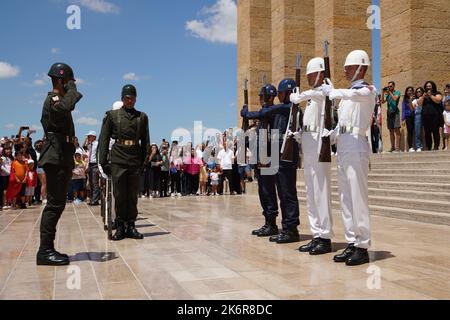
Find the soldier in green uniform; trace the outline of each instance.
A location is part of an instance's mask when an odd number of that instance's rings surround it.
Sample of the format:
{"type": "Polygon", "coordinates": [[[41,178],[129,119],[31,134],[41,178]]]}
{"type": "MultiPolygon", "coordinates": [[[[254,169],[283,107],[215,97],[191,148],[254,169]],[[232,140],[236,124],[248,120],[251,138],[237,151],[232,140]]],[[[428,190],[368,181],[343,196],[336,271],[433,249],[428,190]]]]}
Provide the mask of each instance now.
{"type": "Polygon", "coordinates": [[[149,133],[148,118],[146,114],[135,109],[137,93],[136,88],[131,85],[125,85],[122,90],[122,97],[123,107],[117,110],[107,112],[104,118],[98,146],[99,160],[104,172],[112,175],[115,202],[116,218],[116,232],[113,237],[114,242],[126,238],[139,239],[143,239],[143,235],[136,230],[135,223],[138,212],[137,208],[139,184],[140,176],[148,154],[149,148],[149,133]],[[111,151],[111,164],[109,164],[108,158],[109,146],[111,137],[115,142],[111,151]]]}
{"type": "Polygon", "coordinates": [[[71,113],[82,96],[77,90],[73,70],[66,63],[56,63],[51,68],[48,74],[52,78],[53,91],[49,93],[44,103],[41,121],[45,135],[45,141],[38,164],[44,169],[47,180],[47,204],[43,212],[40,227],[40,246],[37,256],[37,265],[66,265],[70,263],[69,257],[56,251],[54,247],[54,242],[57,224],[65,208],[67,191],[72,177],[72,171],[74,167],[74,158],[75,148],[74,144],[75,134],[74,125],[71,113]]]}

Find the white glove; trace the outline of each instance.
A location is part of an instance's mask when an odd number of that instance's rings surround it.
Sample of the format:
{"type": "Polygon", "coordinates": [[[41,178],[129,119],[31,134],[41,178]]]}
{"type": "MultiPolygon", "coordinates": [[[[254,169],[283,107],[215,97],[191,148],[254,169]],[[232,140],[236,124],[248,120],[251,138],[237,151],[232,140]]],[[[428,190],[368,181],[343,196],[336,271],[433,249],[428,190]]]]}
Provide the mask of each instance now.
{"type": "Polygon", "coordinates": [[[325,128],[323,129],[322,138],[330,137],[330,141],[332,145],[336,144],[338,130],[338,126],[335,130],[329,130],[325,128]]]}
{"type": "Polygon", "coordinates": [[[293,137],[299,145],[300,143],[301,145],[302,139],[302,132],[300,128],[299,131],[295,132],[293,132],[290,130],[289,129],[287,133],[288,137],[293,137]]]}
{"type": "Polygon", "coordinates": [[[294,104],[299,104],[302,100],[302,94],[301,96],[299,87],[296,87],[293,92],[290,96],[290,101],[294,104]]]}
{"type": "Polygon", "coordinates": [[[331,95],[330,94],[334,89],[334,87],[330,80],[328,78],[324,80],[324,84],[322,86],[322,91],[323,95],[327,96],[331,95]]]}

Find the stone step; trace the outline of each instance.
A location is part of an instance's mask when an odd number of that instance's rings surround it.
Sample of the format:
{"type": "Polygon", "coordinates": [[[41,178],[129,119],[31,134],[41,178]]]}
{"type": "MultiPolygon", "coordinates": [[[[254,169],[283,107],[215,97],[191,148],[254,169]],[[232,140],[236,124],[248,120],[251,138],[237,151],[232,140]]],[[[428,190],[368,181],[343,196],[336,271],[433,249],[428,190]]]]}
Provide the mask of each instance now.
{"type": "MultiPolygon", "coordinates": [[[[421,191],[432,192],[450,192],[450,183],[423,182],[417,182],[405,181],[407,182],[398,181],[384,180],[386,181],[379,180],[381,181],[368,181],[369,188],[380,189],[384,189],[407,190],[421,191]]],[[[337,186],[337,180],[332,181],[332,185],[337,186]]]]}
{"type": "Polygon", "coordinates": [[[440,183],[444,183],[442,184],[450,183],[450,175],[414,175],[392,174],[375,174],[369,173],[369,182],[376,181],[384,181],[407,182],[419,182],[440,183]]]}
{"type": "Polygon", "coordinates": [[[427,159],[429,158],[437,160],[438,159],[450,159],[450,152],[438,151],[434,151],[432,152],[424,152],[416,153],[418,152],[410,153],[409,152],[393,153],[371,154],[371,159],[376,160],[387,160],[391,159],[391,161],[398,160],[405,160],[411,159],[409,160],[415,159],[413,160],[422,159],[427,159]]]}
{"type": "MultiPolygon", "coordinates": [[[[407,209],[396,207],[391,207],[375,205],[369,205],[370,215],[389,217],[404,220],[408,220],[434,224],[441,225],[450,225],[450,213],[444,212],[432,212],[423,210],[411,209],[407,209]]],[[[337,201],[332,201],[332,207],[333,211],[340,210],[340,203],[337,201]]],[[[299,201],[306,201],[305,197],[299,197],[299,201]]]]}
{"type": "MultiPolygon", "coordinates": [[[[441,192],[435,191],[431,192],[422,190],[418,191],[414,190],[394,189],[387,189],[369,188],[369,196],[382,197],[397,197],[405,199],[410,199],[414,200],[419,199],[434,201],[444,201],[450,202],[450,193],[446,192],[441,192]]],[[[304,192],[305,188],[304,183],[297,183],[299,192],[304,192]]],[[[338,188],[335,184],[332,188],[332,192],[338,194],[338,188]]]]}
{"type": "MultiPolygon", "coordinates": [[[[450,166],[447,168],[431,168],[413,169],[401,167],[397,168],[394,166],[390,168],[374,169],[373,167],[369,172],[369,176],[373,174],[392,175],[396,175],[400,174],[410,176],[435,176],[433,175],[439,176],[441,175],[450,176],[450,166]]],[[[298,170],[297,176],[301,179],[304,175],[304,170],[298,170]]],[[[332,176],[336,177],[337,172],[337,168],[331,168],[332,176]]]]}
{"type": "Polygon", "coordinates": [[[417,162],[412,161],[402,162],[376,162],[372,161],[371,166],[373,170],[379,169],[396,168],[398,167],[412,169],[419,171],[422,169],[450,169],[450,160],[448,161],[437,161],[429,162],[425,161],[417,162]]]}
{"type": "MultiPolygon", "coordinates": [[[[446,200],[442,201],[438,200],[428,200],[421,198],[417,198],[415,199],[398,197],[388,196],[379,196],[369,195],[369,205],[376,205],[382,207],[394,207],[398,208],[420,210],[432,212],[448,212],[450,215],[450,201],[446,200]]],[[[303,198],[306,198],[306,191],[303,189],[298,190],[298,195],[303,198]]],[[[337,192],[332,192],[332,200],[339,202],[339,196],[337,192]]]]}

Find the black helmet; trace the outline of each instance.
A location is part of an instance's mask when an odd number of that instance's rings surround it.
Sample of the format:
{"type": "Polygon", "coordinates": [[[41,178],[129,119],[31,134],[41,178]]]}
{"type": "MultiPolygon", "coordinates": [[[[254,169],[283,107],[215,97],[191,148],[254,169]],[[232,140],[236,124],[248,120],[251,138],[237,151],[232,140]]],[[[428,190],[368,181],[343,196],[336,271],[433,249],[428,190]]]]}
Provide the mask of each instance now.
{"type": "Polygon", "coordinates": [[[272,85],[271,84],[261,87],[259,95],[261,98],[264,94],[264,90],[266,90],[268,96],[271,97],[276,97],[277,95],[277,89],[272,85]]]}
{"type": "Polygon", "coordinates": [[[136,87],[130,84],[128,84],[124,86],[122,90],[122,98],[125,98],[123,97],[127,96],[137,97],[137,92],[136,87]]]}
{"type": "Polygon", "coordinates": [[[68,65],[64,63],[56,63],[52,65],[48,74],[49,77],[62,79],[65,80],[75,80],[74,75],[72,68],[68,65]]]}
{"type": "Polygon", "coordinates": [[[278,88],[278,92],[282,92],[293,91],[294,89],[297,85],[295,80],[288,78],[281,81],[278,88]]]}

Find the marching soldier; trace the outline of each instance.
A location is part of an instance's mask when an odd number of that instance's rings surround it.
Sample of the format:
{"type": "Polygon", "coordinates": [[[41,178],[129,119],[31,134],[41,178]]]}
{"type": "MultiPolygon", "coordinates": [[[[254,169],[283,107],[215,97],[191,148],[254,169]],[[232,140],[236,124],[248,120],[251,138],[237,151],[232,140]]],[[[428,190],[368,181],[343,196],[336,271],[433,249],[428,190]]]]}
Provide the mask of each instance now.
{"type": "Polygon", "coordinates": [[[37,265],[70,265],[69,257],[56,251],[54,247],[54,242],[57,224],[65,208],[67,192],[72,176],[72,171],[74,167],[74,158],[75,148],[74,144],[75,134],[74,125],[71,113],[82,96],[77,90],[73,70],[65,63],[56,63],[51,68],[48,74],[52,81],[53,91],[49,93],[44,103],[41,121],[45,135],[45,143],[40,156],[39,165],[44,169],[47,179],[47,205],[43,211],[40,228],[40,246],[37,256],[37,265]]]}
{"type": "Polygon", "coordinates": [[[321,115],[324,111],[326,98],[323,94],[321,89],[324,79],[325,63],[323,58],[315,58],[309,61],[306,74],[308,79],[308,83],[313,89],[300,93],[298,91],[291,95],[291,103],[298,104],[303,101],[308,101],[303,118],[303,128],[300,130],[304,160],[304,176],[307,195],[307,204],[308,214],[313,240],[307,244],[300,247],[299,252],[309,252],[310,255],[318,255],[332,252],[331,239],[333,235],[332,228],[331,195],[331,189],[330,185],[331,177],[331,163],[323,163],[319,162],[319,157],[322,135],[322,119],[321,115]]]}
{"type": "MultiPolygon", "coordinates": [[[[282,231],[280,234],[271,236],[269,240],[280,244],[300,241],[299,233],[297,228],[300,223],[299,216],[299,205],[297,195],[296,183],[297,179],[296,171],[299,163],[299,151],[298,144],[294,144],[294,156],[293,161],[282,161],[280,153],[280,162],[276,176],[276,183],[282,216],[282,231]]],[[[280,104],[270,108],[262,109],[257,112],[249,112],[245,105],[241,112],[241,116],[251,119],[258,119],[262,122],[265,117],[269,116],[272,130],[278,130],[280,133],[279,150],[280,152],[283,142],[283,136],[288,130],[291,107],[290,96],[296,86],[295,80],[291,79],[283,79],[278,86],[278,97],[280,104]]]]}
{"type": "Polygon", "coordinates": [[[149,125],[148,118],[146,114],[135,109],[137,94],[136,88],[132,85],[125,85],[122,90],[122,97],[123,107],[119,109],[107,112],[104,119],[101,132],[99,144],[99,161],[105,173],[112,176],[115,202],[116,218],[116,232],[113,237],[114,242],[126,238],[139,239],[143,239],[143,235],[136,230],[135,223],[138,213],[137,207],[139,183],[140,174],[144,165],[148,153],[149,143],[149,125]],[[111,151],[111,165],[108,161],[108,156],[110,141],[111,137],[115,142],[111,151]]]}
{"type": "MultiPolygon", "coordinates": [[[[261,169],[257,166],[255,170],[255,174],[257,178],[258,186],[258,191],[260,203],[263,210],[263,215],[265,219],[265,224],[259,229],[252,231],[252,234],[261,237],[267,237],[280,234],[276,222],[276,218],[278,215],[278,202],[276,192],[276,174],[267,175],[261,175],[261,169]]],[[[274,100],[277,95],[277,89],[271,84],[262,87],[259,94],[260,99],[260,103],[263,109],[271,108],[274,104],[274,100]],[[264,102],[264,90],[267,94],[267,102],[264,102]]],[[[270,123],[270,119],[267,119],[268,124],[268,128],[264,128],[264,121],[259,121],[256,131],[257,138],[259,135],[259,130],[264,129],[268,130],[270,136],[270,129],[274,123],[270,123]]],[[[259,139],[257,139],[257,140],[259,144],[259,139]]]]}
{"type": "Polygon", "coordinates": [[[367,249],[371,246],[370,233],[370,222],[368,202],[368,180],[370,149],[366,134],[369,128],[374,105],[377,94],[376,88],[363,80],[371,63],[368,54],[362,50],[355,50],[348,55],[345,64],[345,74],[351,85],[351,89],[335,89],[329,80],[322,87],[322,93],[332,99],[341,99],[339,110],[339,120],[337,128],[332,131],[324,130],[323,136],[330,136],[332,143],[337,143],[338,182],[346,240],[348,244],[347,248],[340,254],[334,257],[334,262],[345,262],[347,266],[358,265],[370,262],[367,249]]]}

